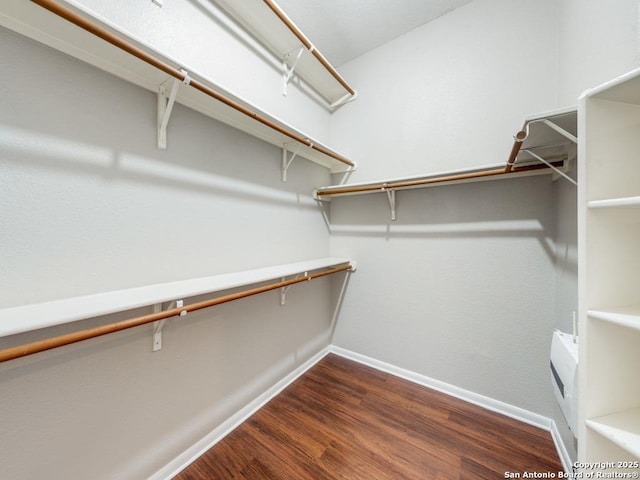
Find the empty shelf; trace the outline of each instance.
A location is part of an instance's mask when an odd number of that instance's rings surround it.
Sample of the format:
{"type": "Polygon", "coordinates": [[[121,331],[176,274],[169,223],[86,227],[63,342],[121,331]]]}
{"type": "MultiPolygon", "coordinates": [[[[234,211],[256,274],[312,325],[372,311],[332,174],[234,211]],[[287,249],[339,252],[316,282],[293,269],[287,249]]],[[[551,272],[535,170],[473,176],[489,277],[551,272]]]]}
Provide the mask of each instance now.
{"type": "Polygon", "coordinates": [[[297,155],[328,168],[333,172],[341,172],[354,168],[353,162],[284,122],[262,111],[247,101],[215,84],[197,71],[179,61],[166,56],[104,20],[93,17],[86,10],[78,13],[50,0],[36,0],[46,8],[21,0],[5,0],[0,6],[0,24],[15,31],[104,70],[139,86],[157,93],[164,82],[173,77],[180,81],[187,80],[182,71],[187,73],[192,82],[178,89],[176,101],[206,115],[230,125],[274,145],[283,147],[292,142],[297,142],[300,146],[297,155]]]}
{"type": "Polygon", "coordinates": [[[238,272],[114,291],[3,309],[0,310],[0,337],[67,323],[174,300],[231,289],[307,272],[349,264],[349,259],[327,257],[307,261],[238,272]]]}
{"type": "Polygon", "coordinates": [[[587,426],[605,437],[621,448],[640,459],[640,408],[633,409],[604,416],[586,421],[587,426]]]}
{"type": "Polygon", "coordinates": [[[244,0],[240,1],[214,0],[260,40],[281,60],[287,63],[289,68],[295,63],[294,71],[320,94],[328,103],[332,105],[346,98],[353,98],[356,93],[333,67],[286,15],[273,0],[244,0]],[[302,54],[298,51],[302,48],[302,54]]]}
{"type": "Polygon", "coordinates": [[[603,310],[588,310],[586,314],[590,317],[625,327],[640,330],[640,306],[630,306],[628,307],[607,309],[603,310]]]}
{"type": "Polygon", "coordinates": [[[632,197],[626,197],[609,199],[597,200],[593,200],[588,202],[588,207],[592,209],[607,208],[621,208],[638,209],[640,212],[640,196],[634,196],[632,197]]]}
{"type": "MultiPolygon", "coordinates": [[[[506,173],[503,165],[457,170],[428,175],[399,178],[372,182],[319,187],[313,194],[318,199],[327,199],[332,196],[351,195],[420,188],[442,185],[509,178],[520,176],[525,176],[553,173],[551,169],[543,164],[530,164],[526,165],[519,165],[506,173]]],[[[559,168],[563,166],[562,162],[554,162],[554,166],[559,168]]]]}

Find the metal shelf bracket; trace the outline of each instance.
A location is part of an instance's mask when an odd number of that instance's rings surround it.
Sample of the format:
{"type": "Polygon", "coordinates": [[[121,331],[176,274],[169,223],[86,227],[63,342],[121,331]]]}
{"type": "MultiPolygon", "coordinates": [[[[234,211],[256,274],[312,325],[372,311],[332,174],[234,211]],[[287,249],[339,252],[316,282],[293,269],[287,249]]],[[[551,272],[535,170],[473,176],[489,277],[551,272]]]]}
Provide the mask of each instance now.
{"type": "Polygon", "coordinates": [[[353,95],[349,93],[348,93],[330,105],[329,108],[332,111],[337,109],[340,107],[357,99],[358,95],[358,94],[357,90],[353,95]]]}
{"type": "MultiPolygon", "coordinates": [[[[283,306],[286,304],[286,294],[291,287],[293,285],[287,285],[289,286],[281,287],[280,290],[280,305],[283,306]]],[[[308,272],[305,271],[303,275],[302,274],[302,278],[308,277],[308,272]]],[[[296,279],[301,278],[301,275],[297,275],[293,278],[296,279]]],[[[283,282],[286,280],[285,277],[280,278],[283,282]]],[[[307,278],[307,280],[311,280],[311,278],[307,278]]]]}
{"type": "Polygon", "coordinates": [[[289,142],[284,144],[283,143],[282,152],[281,175],[282,182],[287,182],[287,170],[291,165],[293,161],[300,151],[302,144],[295,142],[289,142]],[[296,144],[298,145],[295,151],[291,152],[292,154],[289,159],[287,146],[292,144],[296,144]]]}
{"type": "Polygon", "coordinates": [[[287,89],[289,82],[290,82],[295,70],[295,68],[306,48],[303,46],[301,46],[284,55],[282,64],[283,66],[283,80],[282,95],[287,97],[287,89]],[[288,60],[294,57],[294,59],[290,67],[288,60]]]}
{"type": "Polygon", "coordinates": [[[573,143],[577,145],[578,141],[577,137],[570,133],[566,130],[554,123],[547,119],[543,119],[542,122],[543,123],[550,128],[571,141],[573,143]]]}
{"type": "Polygon", "coordinates": [[[571,183],[577,187],[577,182],[569,176],[564,172],[556,167],[539,155],[534,152],[530,149],[522,149],[521,151],[527,153],[532,156],[539,161],[543,163],[551,169],[557,174],[568,180],[571,183]]]}
{"type": "Polygon", "coordinates": [[[396,190],[394,189],[387,189],[386,183],[384,187],[383,186],[383,191],[385,191],[389,202],[390,210],[391,221],[396,221],[396,190]]]}
{"type": "Polygon", "coordinates": [[[167,138],[166,137],[166,131],[169,120],[176,98],[180,85],[190,85],[191,79],[186,70],[180,70],[184,74],[184,78],[181,82],[178,78],[171,78],[162,83],[158,89],[157,116],[157,146],[161,149],[166,149],[167,138]]]}
{"type": "MultiPolygon", "coordinates": [[[[163,328],[167,320],[163,319],[164,320],[157,321],[153,323],[152,351],[159,351],[162,347],[162,334],[163,328]]],[[[182,299],[168,303],[167,310],[175,308],[181,308],[185,305],[182,299]]],[[[154,304],[153,307],[153,313],[158,313],[162,311],[162,304],[154,304]]],[[[186,316],[187,312],[188,311],[184,310],[179,313],[180,318],[186,316]]]]}

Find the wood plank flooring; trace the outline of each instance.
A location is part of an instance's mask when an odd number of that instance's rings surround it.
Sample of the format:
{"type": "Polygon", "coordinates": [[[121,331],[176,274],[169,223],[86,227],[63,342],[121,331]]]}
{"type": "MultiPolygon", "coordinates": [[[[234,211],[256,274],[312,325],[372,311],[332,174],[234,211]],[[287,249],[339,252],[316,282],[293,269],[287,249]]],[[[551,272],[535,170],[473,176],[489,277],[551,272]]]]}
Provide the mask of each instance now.
{"type": "Polygon", "coordinates": [[[335,355],[330,354],[177,476],[176,480],[278,479],[285,480],[360,480],[393,479],[468,480],[506,478],[505,473],[544,472],[560,472],[562,467],[549,433],[451,397],[335,355]]]}

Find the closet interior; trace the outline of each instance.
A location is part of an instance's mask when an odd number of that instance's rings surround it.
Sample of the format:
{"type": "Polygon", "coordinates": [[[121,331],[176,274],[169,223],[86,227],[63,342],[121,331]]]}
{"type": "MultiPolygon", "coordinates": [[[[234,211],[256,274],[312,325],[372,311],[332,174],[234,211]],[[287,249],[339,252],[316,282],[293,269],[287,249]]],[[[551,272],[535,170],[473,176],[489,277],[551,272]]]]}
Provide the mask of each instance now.
{"type": "MultiPolygon", "coordinates": [[[[186,2],[171,6],[171,0],[153,0],[153,16],[128,26],[95,11],[90,0],[7,0],[0,10],[0,24],[8,34],[25,37],[80,62],[72,68],[96,68],[115,77],[113,91],[132,87],[155,96],[151,111],[142,114],[144,135],[114,148],[96,180],[96,196],[117,184],[126,191],[134,184],[166,189],[188,208],[195,198],[206,198],[206,218],[184,209],[185,224],[207,223],[208,247],[200,266],[193,258],[174,280],[148,281],[163,269],[139,275],[126,287],[100,291],[99,273],[92,273],[88,292],[70,296],[65,288],[39,296],[36,288],[25,297],[36,300],[0,303],[0,362],[10,386],[7,404],[20,404],[21,375],[46,383],[48,369],[60,376],[65,363],[99,365],[103,358],[118,357],[104,384],[115,385],[129,359],[141,360],[130,383],[151,369],[145,400],[163,391],[161,369],[193,396],[198,390],[181,370],[194,340],[210,346],[194,354],[202,370],[193,376],[207,377],[210,368],[217,369],[201,400],[190,398],[173,411],[159,402],[147,413],[128,396],[104,418],[131,407],[157,441],[157,459],[141,441],[131,454],[113,447],[122,478],[168,478],[232,428],[331,350],[550,431],[567,474],[637,472],[640,455],[640,312],[638,292],[640,265],[640,170],[634,154],[640,147],[640,72],[636,70],[586,91],[571,107],[519,112],[522,123],[503,136],[504,156],[489,164],[476,157],[471,144],[465,166],[421,173],[378,179],[367,172],[366,133],[350,143],[342,120],[355,130],[367,127],[349,116],[370,91],[353,88],[344,72],[367,72],[369,57],[349,64],[339,72],[274,0],[186,2]],[[172,45],[200,41],[173,38],[171,9],[196,12],[261,62],[269,75],[252,79],[254,88],[278,85],[264,102],[248,99],[191,57],[176,58],[172,45]],[[455,283],[484,256],[488,284],[506,287],[485,302],[506,299],[500,315],[522,323],[520,335],[497,325],[487,325],[486,345],[465,353],[465,338],[451,348],[451,357],[421,371],[424,358],[407,359],[417,348],[428,352],[441,338],[459,337],[469,323],[464,309],[442,313],[438,300],[451,298],[452,310],[467,301],[468,286],[455,283]],[[566,310],[578,305],[572,341],[580,346],[572,368],[560,367],[551,351],[552,327],[528,325],[514,303],[531,307],[531,318],[558,316],[544,321],[569,331],[566,310]],[[525,372],[491,379],[492,387],[478,387],[504,359],[494,352],[525,351],[530,340],[537,355],[548,346],[550,354],[535,369],[541,374],[528,386],[525,372]],[[206,134],[190,132],[196,112],[222,132],[192,161],[191,135],[203,142],[206,134]],[[177,174],[178,182],[118,172],[129,152],[135,161],[177,174]],[[564,220],[557,211],[561,196],[568,199],[569,216],[577,217],[577,261],[571,258],[572,231],[563,253],[560,238],[564,220]],[[456,371],[447,379],[437,375],[456,358],[484,369],[473,380],[456,371]],[[243,154],[241,143],[251,144],[248,155],[230,161],[217,178],[215,147],[243,154]],[[577,426],[563,418],[573,374],[577,374],[577,426]],[[531,406],[520,397],[526,388],[540,389],[539,377],[549,378],[542,405],[531,406]],[[412,323],[388,316],[387,304],[404,302],[403,312],[413,312],[418,320],[412,323]],[[147,354],[137,349],[143,340],[117,333],[146,325],[147,354]],[[428,240],[434,254],[409,261],[418,239],[428,240]],[[170,19],[153,27],[163,32],[164,45],[139,33],[159,19],[170,19]],[[258,203],[262,209],[253,227],[239,215],[258,203]],[[380,349],[378,335],[397,345],[393,354],[380,349]],[[459,258],[446,259],[447,243],[463,249],[459,258]],[[382,290],[367,290],[390,272],[394,274],[382,290]],[[393,324],[415,343],[380,329],[393,324]],[[423,302],[434,303],[438,320],[432,324],[423,302]],[[396,281],[402,271],[411,272],[407,291],[396,281]],[[225,353],[239,378],[225,377],[225,353]],[[470,207],[447,201],[477,195],[470,207]],[[507,274],[496,273],[505,257],[513,260],[507,274]],[[272,329],[256,319],[283,317],[272,329]],[[431,279],[428,259],[446,279],[431,279]],[[378,310],[381,317],[367,324],[368,309],[378,310]],[[490,211],[497,198],[513,204],[490,211]],[[532,207],[521,194],[537,192],[532,207]],[[171,156],[188,152],[183,166],[171,156]],[[222,249],[215,244],[232,225],[222,249]],[[165,427],[151,417],[168,414],[165,427]],[[318,125],[317,118],[346,119],[318,125]],[[268,162],[250,157],[260,150],[268,162]],[[294,317],[305,318],[299,332],[294,317]],[[179,331],[193,319],[192,331],[179,331]],[[439,190],[431,198],[421,189],[439,190]],[[269,227],[275,217],[283,228],[269,227]],[[113,334],[113,347],[102,337],[113,334]],[[184,411],[193,402],[193,417],[184,411]],[[229,265],[246,257],[237,269],[229,265]],[[264,172],[274,166],[273,179],[264,172]],[[391,250],[397,257],[381,258],[391,250]]],[[[16,119],[0,140],[9,167],[53,172],[57,179],[77,168],[47,163],[47,153],[16,153],[29,143],[18,138],[29,128],[16,119]]],[[[167,219],[168,245],[186,251],[199,244],[181,239],[181,219],[167,219]]],[[[101,390],[98,370],[90,388],[79,387],[78,403],[86,403],[101,390]]],[[[463,8],[490,8],[501,0],[474,0],[463,8]]],[[[478,124],[478,131],[495,139],[492,128],[478,124]]],[[[394,137],[391,127],[387,144],[413,141],[394,137]]],[[[229,78],[243,75],[228,61],[229,78]]],[[[25,267],[35,270],[47,263],[40,259],[25,267]]],[[[84,166],[76,169],[85,177],[96,172],[84,166]]],[[[24,228],[25,217],[7,222],[24,228]]],[[[45,127],[32,138],[49,138],[45,127]]],[[[67,475],[84,475],[81,464],[67,475]]],[[[171,253],[172,265],[180,265],[179,254],[171,253]]],[[[401,154],[387,163],[402,166],[401,154]]],[[[34,174],[33,185],[47,185],[34,174]]],[[[81,134],[77,146],[90,144],[81,134]]],[[[73,282],[82,293],[82,279],[73,282]]]]}

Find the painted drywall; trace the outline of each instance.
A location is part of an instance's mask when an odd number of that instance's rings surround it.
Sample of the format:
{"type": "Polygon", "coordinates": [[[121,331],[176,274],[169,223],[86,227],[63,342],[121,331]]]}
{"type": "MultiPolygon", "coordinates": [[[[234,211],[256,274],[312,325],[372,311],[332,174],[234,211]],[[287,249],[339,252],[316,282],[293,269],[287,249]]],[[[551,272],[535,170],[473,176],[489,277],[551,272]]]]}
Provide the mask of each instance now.
{"type": "MultiPolygon", "coordinates": [[[[327,254],[329,240],[307,194],[313,186],[329,182],[324,169],[297,162],[287,185],[278,183],[278,150],[178,106],[170,123],[170,152],[155,151],[155,96],[2,31],[2,68],[9,73],[1,83],[1,192],[2,306],[297,260],[327,254]],[[237,158],[250,159],[251,169],[237,158]]],[[[334,201],[331,253],[354,255],[368,276],[353,278],[335,339],[345,347],[545,415],[558,414],[544,391],[548,385],[546,341],[560,309],[547,303],[555,284],[552,265],[560,254],[564,213],[553,217],[553,186],[542,178],[399,193],[399,222],[390,225],[384,196],[370,196],[334,201]]],[[[176,346],[151,355],[149,331],[129,332],[1,366],[2,471],[13,478],[145,478],[328,342],[328,282],[306,287],[282,309],[270,295],[223,307],[214,314],[196,314],[193,324],[168,324],[165,342],[176,346]]],[[[605,25],[610,2],[589,2],[590,9],[603,8],[586,23],[574,20],[582,2],[476,0],[469,5],[346,65],[343,72],[359,90],[360,100],[341,109],[331,126],[331,145],[354,156],[361,166],[353,181],[420,173],[503,161],[524,115],[562,105],[578,94],[584,77],[591,85],[623,71],[630,65],[632,29],[613,33],[625,50],[606,74],[584,55],[579,69],[570,69],[557,56],[570,54],[573,36],[563,22],[588,32],[595,17],[605,25]]],[[[162,10],[148,2],[87,2],[83,3],[176,57],[194,64],[226,87],[324,141],[327,131],[326,111],[294,87],[288,99],[281,98],[277,61],[204,2],[166,2],[162,10]],[[189,30],[190,45],[199,27],[209,36],[194,49],[186,49],[181,31],[189,30]],[[207,54],[221,39],[224,46],[213,59],[207,54]]],[[[556,193],[558,212],[569,211],[560,193],[556,193]]],[[[626,22],[633,3],[624,2],[626,22]]]]}
{"type": "MultiPolygon", "coordinates": [[[[622,0],[614,2],[603,0],[560,0],[558,4],[558,106],[576,105],[581,94],[585,91],[637,67],[640,59],[640,41],[638,0],[622,0]]],[[[572,332],[572,314],[578,310],[577,292],[578,288],[577,271],[577,196],[576,187],[561,179],[556,186],[557,207],[556,214],[556,318],[554,327],[566,332],[572,332]]],[[[577,444],[558,407],[554,407],[553,417],[571,458],[576,459],[577,444]]],[[[577,164],[571,172],[572,178],[577,179],[577,164]]]]}
{"type": "MultiPolygon", "coordinates": [[[[399,221],[394,223],[365,216],[364,208],[376,208],[388,213],[384,196],[334,200],[331,206],[333,223],[332,253],[357,255],[362,269],[375,262],[389,262],[375,268],[376,278],[364,284],[354,281],[334,343],[363,353],[534,411],[554,418],[571,459],[576,457],[576,444],[549,392],[548,355],[551,331],[555,328],[570,332],[572,313],[577,310],[577,272],[576,187],[561,179],[545,192],[554,200],[532,217],[544,217],[554,225],[544,229],[550,249],[532,269],[511,273],[506,260],[487,255],[468,271],[449,265],[474,250],[455,236],[466,230],[455,221],[455,212],[466,208],[471,219],[488,192],[464,187],[442,187],[458,191],[445,202],[434,202],[431,194],[424,194],[424,203],[407,201],[404,193],[398,196],[399,221]],[[511,329],[514,324],[508,313],[491,315],[481,308],[465,310],[466,298],[455,300],[454,291],[468,291],[475,284],[489,301],[501,282],[483,275],[497,266],[514,275],[510,282],[519,294],[534,273],[553,290],[528,288],[529,301],[550,305],[540,321],[538,307],[518,311],[517,318],[530,320],[532,344],[515,352],[510,348],[520,344],[522,331],[511,329]],[[408,227],[403,222],[403,215],[420,216],[413,210],[438,208],[453,215],[445,227],[427,218],[408,227]],[[391,298],[397,311],[367,311],[367,298],[391,298]],[[420,265],[429,268],[428,280],[420,269],[408,273],[396,264],[420,265]],[[433,231],[452,239],[445,248],[433,239],[433,231]],[[526,386],[510,369],[515,361],[521,375],[531,380],[526,386]],[[426,284],[441,295],[430,295],[422,289],[426,284]],[[451,323],[450,315],[469,321],[451,323]],[[502,345],[492,344],[486,331],[502,345]],[[451,351],[457,352],[456,362],[451,362],[451,351]],[[448,228],[450,221],[457,226],[452,233],[448,228]],[[491,355],[483,344],[496,349],[491,355]],[[479,361],[484,355],[496,361],[479,361]]],[[[332,118],[332,142],[339,148],[343,141],[360,161],[361,169],[352,176],[352,180],[369,180],[433,172],[504,161],[515,130],[524,115],[576,104],[581,91],[634,68],[638,62],[638,2],[575,1],[513,2],[476,0],[471,4],[343,66],[343,70],[359,88],[359,102],[332,118]]],[[[523,247],[518,236],[482,240],[477,246],[479,254],[489,245],[524,256],[540,254],[541,244],[523,247]]],[[[513,312],[513,294],[492,301],[497,311],[513,312]]],[[[497,205],[521,200],[507,195],[492,200],[497,205]]],[[[484,228],[492,231],[491,222],[481,222],[484,228]]],[[[535,193],[528,200],[541,205],[535,193]]]]}
{"type": "MultiPolygon", "coordinates": [[[[569,333],[573,332],[574,324],[573,319],[575,314],[577,323],[578,301],[578,263],[577,240],[577,187],[564,179],[559,179],[555,184],[556,207],[555,211],[556,235],[554,240],[555,248],[555,281],[554,294],[555,298],[554,321],[553,328],[569,333]]],[[[554,403],[554,409],[551,418],[554,420],[568,454],[574,462],[577,458],[577,442],[566,421],[558,405],[554,403]]],[[[573,162],[571,170],[567,173],[572,178],[577,181],[577,162],[573,162]]]]}
{"type": "MultiPolygon", "coordinates": [[[[397,221],[390,222],[386,195],[365,195],[331,200],[331,252],[357,259],[361,275],[352,279],[333,344],[546,416],[552,416],[554,405],[548,370],[550,341],[555,319],[555,192],[550,176],[397,191],[397,221]]],[[[557,41],[557,2],[553,0],[476,0],[341,67],[359,89],[359,101],[332,116],[332,143],[338,148],[348,145],[361,167],[350,179],[364,181],[506,162],[514,135],[526,116],[556,107],[557,41]]]]}
{"type": "Polygon", "coordinates": [[[296,77],[291,83],[286,97],[282,95],[282,59],[278,58],[251,34],[244,29],[213,1],[203,0],[168,0],[160,7],[150,1],[134,2],[123,0],[106,2],[99,0],[75,0],[76,4],[96,18],[101,18],[116,25],[134,39],[153,46],[188,69],[193,69],[219,86],[321,142],[327,142],[329,128],[327,104],[310,88],[296,77]]]}
{"type": "MultiPolygon", "coordinates": [[[[286,185],[280,181],[280,150],[177,104],[169,125],[169,149],[156,149],[156,95],[6,30],[0,30],[0,63],[2,68],[0,123],[0,306],[4,307],[323,257],[329,252],[328,233],[310,193],[314,187],[329,180],[327,169],[300,160],[291,167],[286,185]]],[[[331,314],[331,279],[327,278],[292,287],[284,307],[276,291],[189,315],[185,320],[168,322],[164,330],[162,351],[151,353],[151,326],[138,328],[0,365],[0,461],[3,479],[138,479],[150,476],[329,343],[331,314]]],[[[0,348],[70,330],[68,326],[1,339],[0,348]]],[[[143,309],[86,322],[91,325],[151,312],[143,309]]]]}
{"type": "Polygon", "coordinates": [[[505,162],[513,142],[512,137],[521,126],[525,116],[554,108],[556,103],[556,1],[500,0],[476,0],[341,67],[341,71],[358,87],[359,99],[332,116],[331,143],[338,150],[348,148],[361,167],[351,177],[352,182],[428,173],[505,162]]]}
{"type": "Polygon", "coordinates": [[[640,65],[639,0],[559,0],[558,42],[559,53],[558,64],[558,96],[560,105],[575,105],[579,96],[588,88],[592,88],[635,68],[640,65]]]}
{"type": "Polygon", "coordinates": [[[391,224],[385,195],[370,196],[364,203],[361,197],[334,199],[332,206],[332,246],[335,252],[349,253],[358,260],[358,277],[352,277],[334,339],[336,345],[427,376],[537,413],[549,415],[552,408],[548,372],[548,340],[553,327],[554,221],[554,199],[552,181],[547,177],[526,178],[397,192],[398,218],[391,224]]]}

